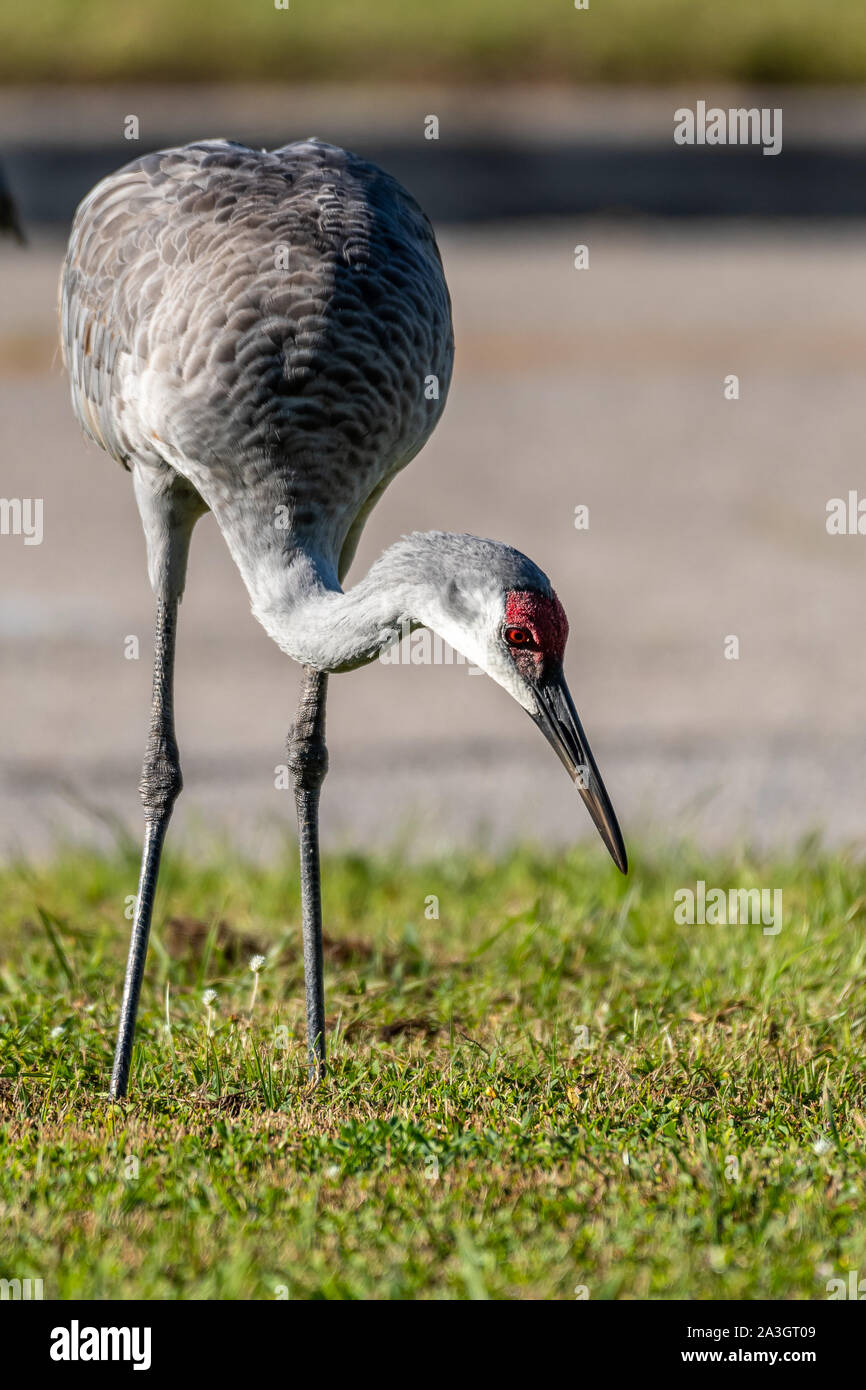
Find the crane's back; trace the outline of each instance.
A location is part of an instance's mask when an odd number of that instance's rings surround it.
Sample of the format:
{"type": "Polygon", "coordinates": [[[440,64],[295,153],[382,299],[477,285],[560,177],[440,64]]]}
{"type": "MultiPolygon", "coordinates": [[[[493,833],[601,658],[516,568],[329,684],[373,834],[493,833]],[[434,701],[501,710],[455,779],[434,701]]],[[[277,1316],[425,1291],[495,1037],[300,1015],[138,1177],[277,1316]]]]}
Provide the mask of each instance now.
{"type": "Polygon", "coordinates": [[[262,526],[283,526],[284,545],[309,544],[334,564],[387,481],[422,447],[439,418],[449,386],[453,353],[450,302],[432,229],[425,215],[397,181],[374,165],[331,145],[311,140],[268,153],[227,142],[207,141],[142,157],[97,185],[76,213],[61,283],[61,336],[76,414],[87,432],[121,463],[176,469],[214,510],[238,562],[262,526]]]}

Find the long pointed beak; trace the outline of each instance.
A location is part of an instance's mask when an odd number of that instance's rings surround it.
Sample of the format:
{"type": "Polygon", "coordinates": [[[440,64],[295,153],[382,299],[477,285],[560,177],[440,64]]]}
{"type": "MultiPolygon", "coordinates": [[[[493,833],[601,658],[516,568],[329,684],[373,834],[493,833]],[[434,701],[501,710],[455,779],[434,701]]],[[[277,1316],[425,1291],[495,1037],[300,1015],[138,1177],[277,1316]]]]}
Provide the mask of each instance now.
{"type": "Polygon", "coordinates": [[[598,770],[564,678],[561,674],[535,689],[539,713],[531,716],[556,752],[577,786],[581,797],[602,839],[617,867],[625,874],[628,868],[626,850],[614,810],[598,770]]]}

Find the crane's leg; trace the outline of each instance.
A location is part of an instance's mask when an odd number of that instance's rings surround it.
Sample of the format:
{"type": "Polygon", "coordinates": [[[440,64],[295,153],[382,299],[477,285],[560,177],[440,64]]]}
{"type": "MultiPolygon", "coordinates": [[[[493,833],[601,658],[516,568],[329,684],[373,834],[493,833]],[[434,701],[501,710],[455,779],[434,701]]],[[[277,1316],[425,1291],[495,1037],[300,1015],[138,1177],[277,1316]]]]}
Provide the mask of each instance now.
{"type": "Polygon", "coordinates": [[[288,765],[293,778],[298,818],[307,1030],[310,1082],[318,1082],[325,1072],[325,1029],[321,897],[318,818],[320,789],[328,768],[328,756],[325,741],[325,716],[327,674],[305,667],[297,716],[288,736],[288,765]]]}
{"type": "Polygon", "coordinates": [[[178,601],[176,597],[159,596],[157,603],[151,723],[140,784],[140,792],[145,814],[145,835],[140,877],[121,1007],[120,1020],[110,1088],[112,1097],[124,1097],[127,1092],[136,1017],[145,964],[151,920],[163,842],[174,802],[183,786],[174,729],[173,706],[173,687],[175,640],[178,601]]]}

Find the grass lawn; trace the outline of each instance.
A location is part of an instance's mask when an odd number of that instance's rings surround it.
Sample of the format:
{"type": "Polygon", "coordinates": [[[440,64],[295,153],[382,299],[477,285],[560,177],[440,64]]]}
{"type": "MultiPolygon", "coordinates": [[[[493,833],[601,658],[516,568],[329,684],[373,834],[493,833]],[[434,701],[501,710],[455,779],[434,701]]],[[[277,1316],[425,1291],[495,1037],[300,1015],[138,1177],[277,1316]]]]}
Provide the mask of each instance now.
{"type": "Polygon", "coordinates": [[[401,0],[293,0],[282,10],[269,0],[250,5],[241,0],[151,0],[144,6],[119,5],[112,0],[41,0],[37,5],[6,5],[0,15],[0,77],[11,82],[239,79],[414,80],[422,78],[668,82],[712,78],[750,81],[860,82],[866,77],[866,12],[861,0],[637,0],[591,0],[588,10],[576,11],[573,0],[438,0],[432,5],[401,0]]]}
{"type": "Polygon", "coordinates": [[[105,1095],[125,948],[127,896],[136,890],[133,853],[107,859],[70,855],[46,867],[0,870],[0,1277],[42,1277],[46,1298],[489,1298],[676,1298],[825,1298],[827,1279],[866,1269],[864,1014],[864,869],[807,845],[793,861],[707,860],[685,851],[667,861],[637,856],[628,880],[621,880],[596,845],[566,857],[542,858],[526,850],[497,863],[477,857],[405,867],[395,859],[331,858],[325,870],[331,1074],[317,1095],[306,1092],[295,853],[278,872],[218,858],[204,866],[169,858],[158,899],[129,1105],[112,1105],[105,1095]],[[678,926],[673,919],[673,892],[702,878],[710,885],[782,888],[785,924],[775,937],[756,926],[678,926]]]}

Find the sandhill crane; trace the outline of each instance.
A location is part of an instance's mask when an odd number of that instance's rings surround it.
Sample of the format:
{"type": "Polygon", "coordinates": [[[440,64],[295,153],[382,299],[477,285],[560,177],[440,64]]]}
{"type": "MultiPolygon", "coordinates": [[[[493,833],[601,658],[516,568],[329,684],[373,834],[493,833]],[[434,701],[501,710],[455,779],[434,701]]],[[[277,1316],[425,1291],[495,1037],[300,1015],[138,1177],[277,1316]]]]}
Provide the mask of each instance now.
{"type": "Polygon", "coordinates": [[[441,415],[451,376],[453,345],[449,296],[432,227],[414,200],[382,169],[326,142],[311,139],[268,152],[225,141],[205,141],[146,155],[99,183],[77,209],[60,284],[61,339],[75,414],[87,434],[132,472],[156,603],[152,712],[140,788],[145,816],[145,836],[110,1094],[125,1096],[161,850],[171,810],[182,783],[172,714],[176,620],[194,523],[210,508],[249,591],[252,611],[278,645],[303,667],[301,697],[287,743],[298,816],[308,1052],[311,1081],[320,1078],[325,1062],[318,807],[326,766],[325,715],[327,676],[371,662],[409,627],[428,626],[506,689],[539,725],[572,776],[612,858],[625,873],[626,855],[617,821],[565,684],[562,662],[569,625],[546,575],[522,553],[495,541],[444,532],[413,533],[393,544],[348,592],[341,587],[367,516],[391,479],[423,446],[441,415]]]}

